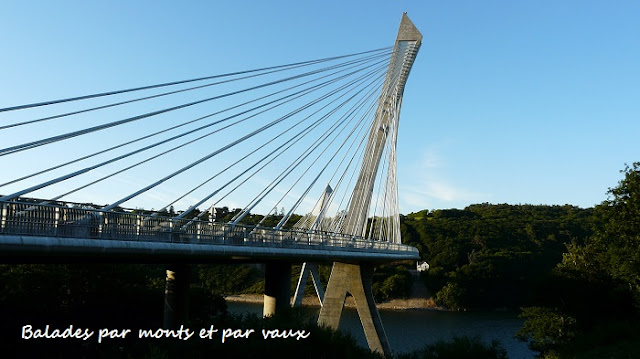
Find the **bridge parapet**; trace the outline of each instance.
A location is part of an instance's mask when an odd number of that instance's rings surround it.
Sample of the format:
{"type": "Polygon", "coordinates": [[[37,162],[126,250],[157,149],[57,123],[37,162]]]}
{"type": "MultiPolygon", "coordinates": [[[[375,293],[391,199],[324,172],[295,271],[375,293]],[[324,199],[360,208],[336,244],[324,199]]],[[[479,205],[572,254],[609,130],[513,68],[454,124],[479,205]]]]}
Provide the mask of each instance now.
{"type": "Polygon", "coordinates": [[[51,237],[147,242],[266,247],[298,248],[307,250],[331,248],[341,250],[397,252],[418,253],[417,249],[407,245],[367,239],[349,235],[316,230],[304,231],[288,229],[277,229],[237,224],[236,225],[207,221],[155,216],[141,213],[104,211],[84,205],[58,202],[54,204],[39,204],[24,202],[0,202],[1,215],[0,226],[0,236],[19,236],[51,237]]]}

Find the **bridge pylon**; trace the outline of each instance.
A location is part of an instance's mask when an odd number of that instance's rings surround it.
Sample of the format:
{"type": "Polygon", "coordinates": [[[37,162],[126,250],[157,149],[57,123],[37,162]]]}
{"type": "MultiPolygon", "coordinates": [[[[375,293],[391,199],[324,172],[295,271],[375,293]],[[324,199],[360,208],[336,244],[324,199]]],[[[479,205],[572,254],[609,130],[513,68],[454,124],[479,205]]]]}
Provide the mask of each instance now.
{"type": "MultiPolygon", "coordinates": [[[[351,197],[346,217],[341,228],[342,233],[353,236],[371,236],[373,225],[369,226],[370,209],[375,180],[383,153],[387,153],[388,168],[386,183],[386,193],[390,194],[386,205],[392,208],[390,218],[381,218],[388,223],[381,227],[379,239],[395,243],[400,243],[399,215],[397,199],[397,190],[395,152],[399,115],[405,84],[423,37],[405,13],[402,18],[391,59],[378,103],[373,125],[370,131],[358,178],[351,197]]],[[[319,325],[324,325],[337,330],[347,294],[351,294],[355,300],[357,309],[370,349],[379,352],[387,357],[392,357],[391,351],[372,293],[372,283],[373,265],[365,262],[355,263],[334,262],[318,321],[319,325]]]]}

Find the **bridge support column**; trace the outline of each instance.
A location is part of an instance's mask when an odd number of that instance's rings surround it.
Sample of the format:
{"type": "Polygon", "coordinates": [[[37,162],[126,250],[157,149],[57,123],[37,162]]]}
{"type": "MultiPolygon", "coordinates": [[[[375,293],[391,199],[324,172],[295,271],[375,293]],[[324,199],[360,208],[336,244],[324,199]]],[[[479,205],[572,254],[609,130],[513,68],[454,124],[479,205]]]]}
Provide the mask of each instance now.
{"type": "Polygon", "coordinates": [[[265,263],[265,288],[263,314],[264,317],[271,316],[280,311],[286,310],[290,308],[291,292],[291,263],[273,262],[265,263]]]}
{"type": "Polygon", "coordinates": [[[376,351],[388,358],[392,358],[390,347],[372,293],[372,284],[373,266],[368,264],[360,265],[334,262],[331,274],[324,297],[324,302],[319,315],[318,324],[337,330],[347,293],[351,294],[355,299],[357,311],[360,318],[369,347],[372,351],[376,351]]]}
{"type": "Polygon", "coordinates": [[[324,291],[320,279],[317,263],[313,263],[305,262],[302,266],[300,275],[294,296],[292,307],[297,307],[301,305],[304,296],[304,292],[307,282],[309,273],[311,275],[316,292],[318,298],[321,306],[323,305],[324,291]]]}
{"type": "Polygon", "coordinates": [[[175,264],[167,267],[166,272],[165,297],[164,310],[164,319],[163,324],[164,328],[170,329],[178,327],[182,324],[186,324],[188,317],[188,298],[190,270],[188,264],[175,264]]]}

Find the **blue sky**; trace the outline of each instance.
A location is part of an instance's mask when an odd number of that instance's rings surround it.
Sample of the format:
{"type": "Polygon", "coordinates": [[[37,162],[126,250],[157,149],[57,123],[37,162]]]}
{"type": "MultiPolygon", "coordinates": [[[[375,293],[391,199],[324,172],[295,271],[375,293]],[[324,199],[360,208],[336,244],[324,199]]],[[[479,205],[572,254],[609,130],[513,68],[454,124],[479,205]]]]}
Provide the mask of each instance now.
{"type": "MultiPolygon", "coordinates": [[[[425,38],[405,90],[398,141],[398,176],[401,213],[440,208],[461,208],[474,203],[571,204],[586,208],[605,200],[607,188],[615,186],[625,163],[640,161],[640,21],[640,3],[633,1],[468,1],[216,1],[4,2],[0,4],[0,107],[83,94],[332,56],[392,45],[402,12],[406,11],[425,38]]],[[[30,166],[24,158],[21,162],[2,162],[3,169],[30,166]]]]}

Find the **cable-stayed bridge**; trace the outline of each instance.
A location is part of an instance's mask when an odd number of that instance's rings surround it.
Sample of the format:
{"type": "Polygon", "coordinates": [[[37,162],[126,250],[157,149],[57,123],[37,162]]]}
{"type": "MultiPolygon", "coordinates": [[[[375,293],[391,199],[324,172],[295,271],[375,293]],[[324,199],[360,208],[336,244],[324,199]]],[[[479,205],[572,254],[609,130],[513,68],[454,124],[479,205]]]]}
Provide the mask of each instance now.
{"type": "MultiPolygon", "coordinates": [[[[419,258],[417,249],[401,244],[396,171],[396,146],[403,89],[423,37],[404,14],[394,46],[333,57],[9,107],[0,108],[0,164],[4,170],[0,180],[0,248],[4,259],[93,261],[97,258],[175,263],[239,260],[265,263],[265,316],[290,303],[291,262],[305,262],[294,302],[299,302],[309,271],[313,276],[322,306],[319,323],[337,328],[347,292],[355,297],[370,348],[391,355],[371,292],[371,277],[374,263],[419,258]],[[325,294],[318,280],[316,262],[335,262],[325,294]]],[[[182,265],[167,270],[167,307],[165,322],[170,326],[180,319],[182,265]]]]}

